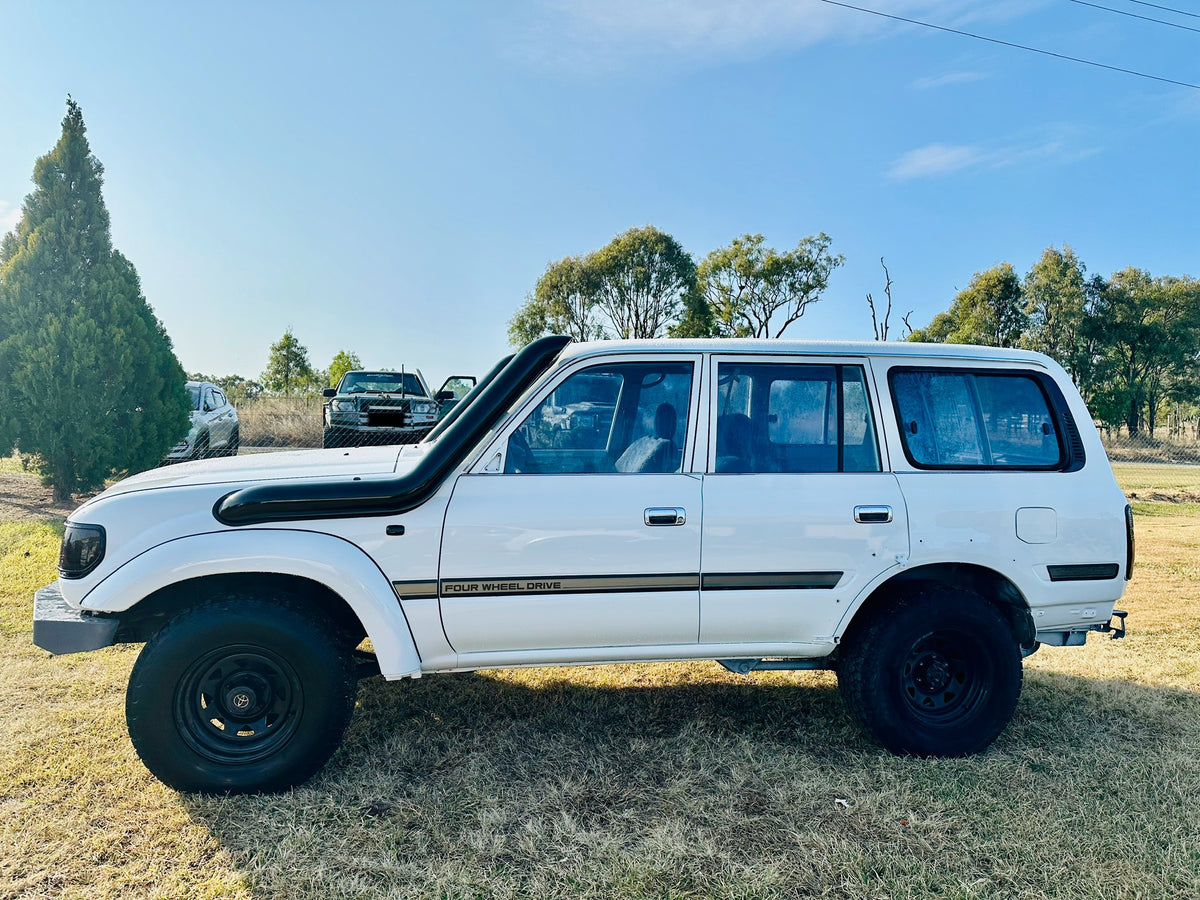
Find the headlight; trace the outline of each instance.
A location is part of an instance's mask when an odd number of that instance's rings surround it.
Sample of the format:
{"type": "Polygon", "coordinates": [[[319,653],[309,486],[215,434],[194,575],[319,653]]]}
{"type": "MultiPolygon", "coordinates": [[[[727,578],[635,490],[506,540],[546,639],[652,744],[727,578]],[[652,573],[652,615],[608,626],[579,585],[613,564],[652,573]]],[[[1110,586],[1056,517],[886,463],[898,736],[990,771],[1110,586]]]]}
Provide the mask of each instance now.
{"type": "Polygon", "coordinates": [[[76,579],[84,577],[96,568],[103,558],[105,550],[105,531],[103,527],[95,525],[68,523],[61,546],[58,570],[61,577],[69,579],[76,579]]]}
{"type": "Polygon", "coordinates": [[[414,402],[411,407],[413,412],[421,414],[427,414],[434,411],[434,405],[429,402],[414,402]]]}
{"type": "Polygon", "coordinates": [[[355,408],[355,404],[353,400],[335,400],[330,404],[334,410],[341,411],[350,411],[355,408]]]}

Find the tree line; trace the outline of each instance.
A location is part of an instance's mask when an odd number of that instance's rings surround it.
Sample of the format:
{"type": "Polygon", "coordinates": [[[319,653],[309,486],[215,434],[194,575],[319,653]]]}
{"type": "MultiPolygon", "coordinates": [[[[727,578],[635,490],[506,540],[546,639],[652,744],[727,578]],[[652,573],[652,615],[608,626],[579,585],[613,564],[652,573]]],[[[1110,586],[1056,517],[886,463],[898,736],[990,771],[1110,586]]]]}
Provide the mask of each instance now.
{"type": "Polygon", "coordinates": [[[1154,436],[1166,415],[1171,432],[1177,432],[1200,415],[1200,280],[1185,276],[1156,276],[1131,266],[1106,277],[1087,274],[1085,266],[1068,245],[1059,250],[1051,245],[1022,279],[1008,262],[975,274],[966,288],[957,294],[948,310],[938,314],[925,328],[913,331],[908,340],[981,344],[1002,347],[1018,347],[1042,352],[1059,362],[1075,381],[1095,420],[1110,428],[1123,428],[1131,436],[1154,436]]]}
{"type": "Polygon", "coordinates": [[[339,349],[326,369],[315,368],[311,363],[308,350],[296,337],[290,326],[279,339],[269,347],[267,366],[255,381],[236,374],[217,376],[189,372],[188,379],[199,381],[207,381],[217,384],[232,402],[237,403],[266,396],[299,397],[320,396],[324,388],[336,386],[346,372],[363,368],[363,364],[357,353],[339,349]]]}
{"type": "Polygon", "coordinates": [[[794,249],[780,252],[766,245],[762,234],[746,234],[711,252],[698,264],[674,237],[651,225],[627,230],[596,251],[551,262],[509,323],[509,341],[519,347],[547,333],[565,334],[578,339],[684,337],[780,337],[825,291],[832,271],[845,262],[843,255],[830,253],[831,239],[824,232],[803,238],[794,249]]]}
{"type": "MultiPolygon", "coordinates": [[[[102,197],[103,167],[89,149],[81,108],[69,96],[60,139],[34,166],[34,190],[25,199],[17,226],[0,241],[0,454],[17,450],[30,460],[59,499],[99,487],[110,476],[154,467],[189,430],[187,380],[165,329],[144,297],[134,265],[112,246],[108,213],[102,197]]],[[[1200,418],[1200,281],[1186,276],[1155,276],[1136,268],[1091,277],[1071,249],[1050,247],[1023,278],[1007,262],[976,274],[945,311],[909,339],[1023,347],[1046,353],[1065,366],[1100,423],[1153,437],[1165,414],[1173,432],[1200,418]]],[[[599,250],[550,262],[508,325],[509,339],[518,346],[549,332],[581,339],[680,337],[781,337],[825,292],[831,275],[844,261],[824,232],[803,238],[789,251],[769,248],[761,234],[744,234],[696,261],[675,238],[650,225],[628,229],[599,250]]],[[[307,351],[290,328],[270,348],[267,367],[256,381],[237,375],[195,378],[219,383],[234,401],[269,395],[312,395],[362,364],[356,353],[341,350],[324,370],[313,367],[307,351]]],[[[892,284],[885,265],[887,303],[881,320],[871,294],[867,298],[876,339],[887,339],[892,284]]]]}

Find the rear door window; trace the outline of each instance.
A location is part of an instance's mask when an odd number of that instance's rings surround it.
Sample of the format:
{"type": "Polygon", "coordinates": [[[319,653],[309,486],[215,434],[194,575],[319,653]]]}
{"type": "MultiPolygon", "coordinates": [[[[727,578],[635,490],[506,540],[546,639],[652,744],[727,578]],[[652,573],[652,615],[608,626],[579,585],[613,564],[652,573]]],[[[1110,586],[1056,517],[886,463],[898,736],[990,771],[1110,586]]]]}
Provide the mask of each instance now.
{"type": "Polygon", "coordinates": [[[915,467],[938,469],[1020,469],[1039,470],[1060,468],[1066,461],[1065,445],[1061,437],[1061,428],[1041,379],[1033,373],[995,372],[958,369],[892,369],[889,378],[906,456],[915,467]]]}
{"type": "Polygon", "coordinates": [[[715,472],[724,473],[780,473],[877,472],[881,467],[863,369],[859,366],[780,363],[720,363],[718,369],[715,472]]]}

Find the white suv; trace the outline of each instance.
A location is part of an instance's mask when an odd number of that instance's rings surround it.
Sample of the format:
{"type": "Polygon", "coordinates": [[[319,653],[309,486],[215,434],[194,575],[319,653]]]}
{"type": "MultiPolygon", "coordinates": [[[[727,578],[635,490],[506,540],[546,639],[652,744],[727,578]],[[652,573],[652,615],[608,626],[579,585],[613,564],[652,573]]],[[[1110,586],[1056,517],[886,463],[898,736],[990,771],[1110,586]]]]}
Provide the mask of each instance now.
{"type": "Polygon", "coordinates": [[[835,669],[849,712],[885,747],[900,754],[959,755],[984,750],[1009,721],[1020,691],[1023,657],[1042,644],[1079,645],[1091,630],[1122,636],[1124,613],[1115,609],[1133,563],[1132,519],[1086,409],[1063,370],[1041,354],[967,346],[716,341],[571,342],[545,337],[498,365],[420,445],[271,454],[158,470],[126,479],[74,511],[66,527],[57,581],[35,595],[34,641],[55,654],[146,640],[126,693],[132,742],[151,771],[172,787],[206,791],[279,790],[303,781],[323,765],[339,742],[355,705],[356,678],[369,665],[389,679],[486,668],[709,658],[740,674],[765,669],[835,669]],[[366,636],[374,653],[368,665],[359,644],[366,636]]]}
{"type": "Polygon", "coordinates": [[[192,405],[190,430],[184,440],[180,441],[166,456],[166,461],[177,462],[214,456],[237,456],[240,443],[240,433],[237,411],[217,385],[208,382],[188,381],[186,385],[192,405]]]}

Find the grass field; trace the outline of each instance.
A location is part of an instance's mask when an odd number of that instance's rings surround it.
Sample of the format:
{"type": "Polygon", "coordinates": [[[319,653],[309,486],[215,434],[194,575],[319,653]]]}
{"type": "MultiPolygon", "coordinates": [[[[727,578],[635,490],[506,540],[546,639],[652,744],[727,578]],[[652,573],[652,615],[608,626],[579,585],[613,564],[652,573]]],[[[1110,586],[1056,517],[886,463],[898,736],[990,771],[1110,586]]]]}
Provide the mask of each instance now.
{"type": "MultiPolygon", "coordinates": [[[[830,674],[782,673],[737,678],[712,663],[480,673],[399,683],[366,680],[345,745],[316,780],[282,797],[199,798],[169,791],[143,770],[124,733],[123,690],[137,647],[55,658],[29,643],[30,594],[53,577],[59,530],[49,523],[0,522],[0,898],[81,897],[423,898],[526,897],[690,897],[1200,898],[1200,505],[1137,501],[1139,564],[1125,601],[1131,634],[1121,642],[1094,638],[1083,648],[1044,648],[1027,661],[1025,688],[1013,723],[987,753],[961,761],[894,758],[865,740],[848,720],[830,674]]],[[[1191,491],[1191,473],[1155,466],[1119,470],[1130,491],[1191,491]]]]}

